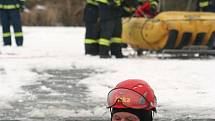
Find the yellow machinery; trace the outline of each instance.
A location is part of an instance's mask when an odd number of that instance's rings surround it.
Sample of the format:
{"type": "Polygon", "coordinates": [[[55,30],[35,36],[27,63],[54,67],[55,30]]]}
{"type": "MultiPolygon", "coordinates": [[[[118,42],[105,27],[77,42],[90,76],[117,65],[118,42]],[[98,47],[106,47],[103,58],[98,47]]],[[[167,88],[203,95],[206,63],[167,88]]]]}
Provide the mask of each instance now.
{"type": "Polygon", "coordinates": [[[167,49],[181,49],[185,47],[188,47],[192,45],[205,46],[212,48],[213,44],[215,40],[215,13],[197,12],[162,12],[153,19],[137,18],[133,17],[131,18],[127,18],[123,20],[123,31],[122,38],[124,42],[129,44],[133,48],[140,48],[149,50],[153,50],[157,51],[167,49]]]}

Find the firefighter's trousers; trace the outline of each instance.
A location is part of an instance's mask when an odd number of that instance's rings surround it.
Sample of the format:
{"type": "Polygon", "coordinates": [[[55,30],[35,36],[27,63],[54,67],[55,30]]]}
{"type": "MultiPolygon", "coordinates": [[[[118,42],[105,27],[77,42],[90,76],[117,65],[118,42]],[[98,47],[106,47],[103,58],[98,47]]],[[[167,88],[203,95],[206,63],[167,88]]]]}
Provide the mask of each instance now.
{"type": "Polygon", "coordinates": [[[23,44],[23,35],[22,31],[21,18],[20,11],[17,9],[5,10],[1,9],[3,10],[0,10],[1,16],[1,20],[3,31],[3,41],[4,46],[8,46],[12,45],[11,38],[11,34],[10,27],[11,23],[13,25],[14,33],[17,47],[18,46],[22,46],[23,44]]]}
{"type": "Polygon", "coordinates": [[[98,6],[89,4],[87,4],[85,8],[84,15],[84,20],[86,29],[85,38],[85,54],[96,55],[98,54],[98,44],[99,34],[99,30],[98,13],[98,6]]]}

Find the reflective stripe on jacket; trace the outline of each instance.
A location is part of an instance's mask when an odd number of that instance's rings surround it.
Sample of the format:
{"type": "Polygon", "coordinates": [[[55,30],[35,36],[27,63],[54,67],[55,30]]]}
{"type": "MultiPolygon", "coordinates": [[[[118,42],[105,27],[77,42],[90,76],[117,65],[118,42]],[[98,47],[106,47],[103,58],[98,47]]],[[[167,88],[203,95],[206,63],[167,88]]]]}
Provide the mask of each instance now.
{"type": "Polygon", "coordinates": [[[97,0],[86,0],[87,4],[97,5],[96,6],[99,4],[95,1],[97,0]]]}
{"type": "Polygon", "coordinates": [[[198,11],[211,12],[215,12],[215,0],[200,0],[198,1],[198,5],[197,9],[198,11]]]}
{"type": "Polygon", "coordinates": [[[152,6],[158,7],[159,6],[158,2],[154,0],[150,0],[151,7],[152,6]]]}
{"type": "MultiPolygon", "coordinates": [[[[96,0],[96,1],[101,3],[108,4],[110,3],[110,0],[96,0]]],[[[112,0],[117,4],[115,5],[120,6],[121,4],[121,0],[112,0]]]]}
{"type": "Polygon", "coordinates": [[[26,0],[0,0],[0,9],[4,9],[8,10],[13,9],[19,9],[21,5],[23,5],[25,1],[26,0]]]}
{"type": "Polygon", "coordinates": [[[209,7],[209,0],[200,0],[199,5],[200,9],[201,8],[209,7]]]}

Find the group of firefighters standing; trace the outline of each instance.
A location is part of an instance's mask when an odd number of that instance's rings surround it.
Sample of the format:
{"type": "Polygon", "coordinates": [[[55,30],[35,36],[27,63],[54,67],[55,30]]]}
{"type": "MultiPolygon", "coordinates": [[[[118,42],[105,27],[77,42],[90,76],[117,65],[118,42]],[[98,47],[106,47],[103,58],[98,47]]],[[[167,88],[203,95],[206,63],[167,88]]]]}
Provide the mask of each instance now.
{"type": "Polygon", "coordinates": [[[157,14],[158,2],[157,0],[138,1],[139,0],[122,0],[124,1],[118,0],[86,0],[87,3],[85,8],[84,17],[85,24],[86,28],[85,45],[85,54],[94,55],[99,55],[100,58],[111,58],[111,56],[115,56],[117,58],[124,58],[125,56],[123,55],[121,50],[122,46],[122,41],[121,37],[122,31],[122,22],[121,18],[127,16],[139,16],[146,15],[150,17],[151,17],[157,14]]]}

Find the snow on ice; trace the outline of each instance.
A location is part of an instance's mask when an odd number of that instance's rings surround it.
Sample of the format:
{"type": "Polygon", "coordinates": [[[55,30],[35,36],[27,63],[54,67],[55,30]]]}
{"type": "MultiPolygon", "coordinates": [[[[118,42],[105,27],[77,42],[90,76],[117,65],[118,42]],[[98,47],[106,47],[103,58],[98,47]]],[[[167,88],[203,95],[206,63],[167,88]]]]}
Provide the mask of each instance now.
{"type": "Polygon", "coordinates": [[[215,63],[215,59],[203,59],[187,60],[167,59],[163,60],[154,58],[138,58],[138,57],[123,59],[100,59],[97,57],[85,56],[83,43],[84,37],[84,28],[72,27],[24,27],[24,34],[25,36],[24,47],[18,48],[14,46],[10,48],[1,46],[0,51],[0,112],[7,110],[9,114],[0,115],[0,119],[10,118],[11,114],[9,111],[19,109],[15,114],[14,118],[39,117],[60,117],[64,118],[73,117],[109,117],[109,111],[106,107],[106,97],[108,92],[112,88],[119,82],[126,79],[141,79],[145,80],[153,87],[158,100],[158,113],[154,115],[158,119],[172,119],[189,118],[198,119],[215,118],[215,87],[214,89],[215,80],[214,75],[215,63]],[[81,93],[76,97],[79,99],[73,99],[75,93],[81,93]],[[71,91],[74,87],[76,92],[71,91]],[[49,95],[48,99],[43,97],[49,95]],[[35,99],[40,101],[34,103],[35,99]],[[79,107],[78,102],[82,102],[79,107]],[[64,84],[61,84],[61,79],[64,84]],[[84,90],[84,92],[77,92],[84,90]],[[65,88],[65,90],[59,90],[65,88]],[[66,97],[70,97],[68,100],[66,97]]]}

